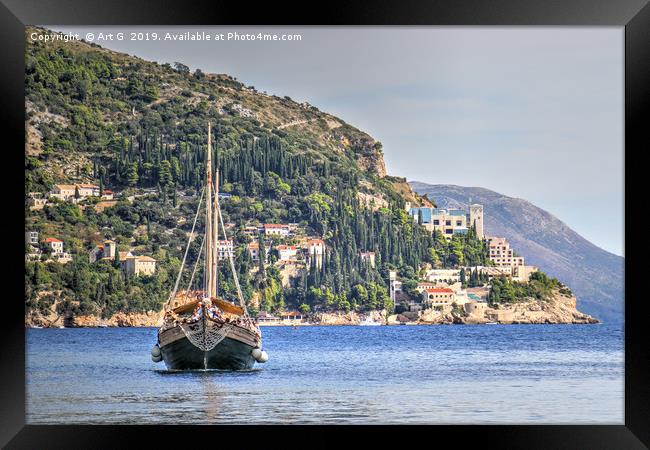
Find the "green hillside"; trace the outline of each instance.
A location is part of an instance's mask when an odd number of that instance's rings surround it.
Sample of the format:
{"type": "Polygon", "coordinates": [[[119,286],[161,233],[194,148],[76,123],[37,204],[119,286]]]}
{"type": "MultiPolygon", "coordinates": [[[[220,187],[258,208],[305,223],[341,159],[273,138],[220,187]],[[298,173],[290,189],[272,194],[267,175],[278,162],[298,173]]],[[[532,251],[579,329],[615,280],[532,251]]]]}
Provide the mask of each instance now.
{"type": "MultiPolygon", "coordinates": [[[[65,265],[40,262],[26,263],[26,300],[30,309],[45,309],[58,302],[58,309],[107,316],[117,311],[140,311],[160,309],[178,271],[203,181],[208,120],[213,123],[213,159],[220,172],[220,191],[231,195],[221,203],[225,219],[235,240],[237,268],[247,300],[258,299],[252,306],[271,311],[285,308],[362,310],[390,307],[386,279],[391,268],[412,279],[425,262],[440,264],[447,254],[463,254],[464,248],[481,248],[475,237],[455,237],[453,243],[438,242],[405,213],[405,202],[429,205],[429,201],[414,194],[403,179],[385,174],[381,144],[361,131],[312,106],[257,91],[229,76],[192,72],[183,64],[161,65],[82,42],[26,42],[26,206],[29,193],[48,193],[55,183],[92,183],[116,193],[116,202],[103,206],[96,197],[75,203],[51,201],[41,210],[26,209],[26,229],[63,240],[73,260],[65,265]],[[272,239],[269,265],[254,264],[245,246],[253,239],[244,233],[244,227],[268,223],[296,223],[303,237],[324,239],[328,247],[321,265],[310,264],[284,288],[276,261],[278,240],[272,239]],[[114,239],[122,250],[155,257],[159,264],[154,276],[124,277],[115,261],[89,262],[88,252],[106,239],[114,239]],[[374,266],[361,257],[361,251],[377,254],[374,266]]],[[[222,267],[221,292],[227,297],[234,294],[227,267],[222,267]]],[[[198,255],[199,243],[193,242],[187,263],[191,268],[198,255]]],[[[188,273],[182,284],[190,282],[188,273]]]]}

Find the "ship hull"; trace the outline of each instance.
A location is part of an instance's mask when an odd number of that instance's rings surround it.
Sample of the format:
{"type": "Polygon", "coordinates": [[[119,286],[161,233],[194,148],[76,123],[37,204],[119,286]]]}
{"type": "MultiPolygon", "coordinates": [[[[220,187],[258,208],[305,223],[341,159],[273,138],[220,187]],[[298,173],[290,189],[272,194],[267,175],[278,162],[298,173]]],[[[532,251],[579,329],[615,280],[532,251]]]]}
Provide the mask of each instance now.
{"type": "Polygon", "coordinates": [[[208,369],[231,370],[247,370],[253,368],[255,361],[251,354],[254,347],[249,346],[233,339],[226,338],[213,349],[205,352],[196,347],[186,338],[182,338],[161,348],[163,360],[168,369],[173,370],[203,370],[208,369]]]}
{"type": "Polygon", "coordinates": [[[252,354],[253,349],[258,348],[262,345],[252,333],[238,327],[232,327],[227,336],[212,348],[204,350],[194,345],[183,332],[180,326],[177,326],[159,333],[159,344],[163,361],[169,370],[247,370],[252,369],[256,361],[252,354]]]}

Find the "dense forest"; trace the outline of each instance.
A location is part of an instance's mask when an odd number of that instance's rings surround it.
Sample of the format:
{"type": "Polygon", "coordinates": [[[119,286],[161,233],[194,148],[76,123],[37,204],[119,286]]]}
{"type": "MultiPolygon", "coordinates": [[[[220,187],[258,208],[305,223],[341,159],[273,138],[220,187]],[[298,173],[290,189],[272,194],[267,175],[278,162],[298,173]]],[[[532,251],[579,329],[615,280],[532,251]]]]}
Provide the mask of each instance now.
{"type": "MultiPolygon", "coordinates": [[[[26,299],[29,308],[46,310],[59,298],[59,308],[107,316],[117,311],[159,310],[176,277],[204,178],[208,119],[213,125],[213,162],[220,175],[219,191],[230,195],[221,204],[225,222],[230,223],[236,249],[236,266],[246,300],[259,295],[259,308],[270,311],[296,307],[306,312],[319,309],[360,310],[391,308],[387,286],[388,270],[397,270],[405,280],[416,280],[423,265],[446,267],[489,264],[484,244],[473,231],[448,241],[421,228],[405,211],[406,196],[396,188],[403,180],[383,174],[382,144],[356,129],[310,106],[259,92],[228,76],[204,74],[199,68],[193,72],[181,63],[158,65],[82,42],[46,43],[28,41],[25,70],[28,140],[25,162],[26,192],[47,193],[55,183],[90,182],[119,193],[116,204],[103,209],[94,208],[99,199],[89,199],[76,204],[51,200],[41,211],[26,210],[26,228],[63,240],[74,260],[65,265],[40,262],[26,263],[26,299]],[[308,236],[323,238],[328,246],[321,264],[308,266],[289,288],[283,288],[272,245],[271,264],[255,265],[244,245],[252,239],[242,231],[250,223],[298,223],[308,236]],[[159,262],[155,275],[148,277],[125,277],[114,262],[88,263],[88,252],[98,243],[110,238],[116,241],[120,249],[153,256],[159,262]],[[359,200],[358,191],[382,200],[381,207],[370,207],[359,200]],[[299,119],[309,121],[305,127],[278,128],[279,123],[299,119]],[[360,257],[362,251],[376,252],[375,266],[360,257]]],[[[227,265],[222,265],[221,291],[226,297],[235,295],[227,265]]],[[[198,256],[200,244],[193,241],[187,262],[190,268],[198,256]]],[[[408,191],[409,201],[427,201],[408,191]]],[[[202,219],[196,227],[202,233],[202,219]]],[[[186,273],[182,283],[190,283],[186,273]]]]}
{"type": "Polygon", "coordinates": [[[502,303],[512,303],[531,298],[541,300],[546,300],[557,290],[561,294],[571,296],[572,294],[571,290],[555,279],[540,271],[531,274],[530,279],[528,283],[513,282],[505,277],[494,278],[491,282],[488,298],[488,302],[493,304],[502,303]]]}

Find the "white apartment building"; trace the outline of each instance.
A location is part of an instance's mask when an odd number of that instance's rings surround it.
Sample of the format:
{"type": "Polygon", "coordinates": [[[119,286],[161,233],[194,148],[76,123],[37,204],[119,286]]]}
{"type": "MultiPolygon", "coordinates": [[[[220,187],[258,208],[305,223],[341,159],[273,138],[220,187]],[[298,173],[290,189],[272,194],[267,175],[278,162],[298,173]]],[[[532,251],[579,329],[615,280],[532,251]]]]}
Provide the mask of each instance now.
{"type": "Polygon", "coordinates": [[[218,240],[216,245],[217,255],[217,259],[220,260],[227,258],[231,255],[235,255],[234,254],[233,240],[218,240]]]}
{"type": "Polygon", "coordinates": [[[520,256],[515,256],[514,253],[506,239],[501,237],[487,237],[488,243],[489,258],[499,267],[505,267],[524,266],[524,258],[520,256]]]}
{"type": "Polygon", "coordinates": [[[270,236],[275,235],[285,237],[290,234],[290,226],[283,224],[264,224],[264,232],[266,236],[270,236]]]}
{"type": "Polygon", "coordinates": [[[445,238],[450,239],[455,234],[466,234],[472,225],[476,226],[477,235],[481,238],[484,238],[483,223],[483,206],[478,204],[471,204],[468,211],[461,209],[448,209],[424,207],[416,208],[410,208],[409,213],[415,222],[419,223],[431,232],[436,231],[440,232],[445,238]]]}
{"type": "Polygon", "coordinates": [[[428,271],[427,272],[425,278],[426,280],[435,284],[443,283],[452,284],[460,281],[460,269],[433,269],[428,271]]]}
{"type": "Polygon", "coordinates": [[[93,196],[99,196],[99,186],[90,184],[58,184],[53,186],[53,187],[49,194],[49,197],[54,197],[64,201],[70,200],[75,198],[77,191],[80,198],[85,198],[93,196]]]}

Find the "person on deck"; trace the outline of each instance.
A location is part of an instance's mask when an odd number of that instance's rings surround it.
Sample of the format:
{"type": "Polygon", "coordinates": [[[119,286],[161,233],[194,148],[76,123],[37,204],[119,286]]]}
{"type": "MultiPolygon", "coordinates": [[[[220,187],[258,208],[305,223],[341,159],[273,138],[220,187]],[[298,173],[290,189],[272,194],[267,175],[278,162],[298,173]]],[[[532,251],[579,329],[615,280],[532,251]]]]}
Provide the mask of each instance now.
{"type": "Polygon", "coordinates": [[[201,302],[199,302],[195,308],[189,322],[194,322],[198,321],[201,317],[203,313],[203,306],[201,302]]]}

